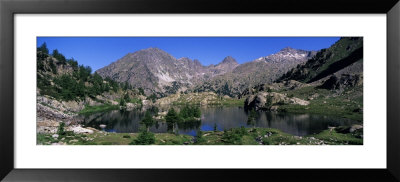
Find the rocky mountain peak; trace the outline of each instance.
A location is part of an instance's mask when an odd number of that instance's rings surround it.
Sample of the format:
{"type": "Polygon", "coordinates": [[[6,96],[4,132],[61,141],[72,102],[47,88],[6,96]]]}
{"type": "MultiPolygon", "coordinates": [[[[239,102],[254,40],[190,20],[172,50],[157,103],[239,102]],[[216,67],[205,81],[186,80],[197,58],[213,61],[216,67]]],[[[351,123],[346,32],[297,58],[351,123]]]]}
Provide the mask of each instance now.
{"type": "Polygon", "coordinates": [[[293,48],[288,46],[289,47],[286,47],[280,50],[280,52],[289,52],[297,50],[293,48]]]}
{"type": "Polygon", "coordinates": [[[236,60],[232,57],[230,56],[225,57],[224,60],[219,64],[238,64],[236,60]]]}
{"type": "Polygon", "coordinates": [[[212,68],[218,70],[216,71],[212,71],[217,74],[221,74],[224,73],[229,72],[239,65],[236,60],[232,57],[230,56],[228,56],[224,58],[223,61],[218,64],[214,66],[212,64],[212,68]]]}
{"type": "Polygon", "coordinates": [[[187,57],[183,57],[176,60],[180,61],[187,62],[191,61],[191,59],[187,57]]]}
{"type": "Polygon", "coordinates": [[[145,49],[144,49],[138,51],[152,52],[166,52],[156,47],[150,47],[145,49]]]}
{"type": "Polygon", "coordinates": [[[290,47],[285,47],[278,52],[274,54],[272,54],[266,57],[264,57],[264,59],[259,58],[258,60],[260,61],[264,60],[267,62],[280,62],[285,61],[286,63],[289,59],[290,60],[294,61],[298,63],[301,63],[296,61],[300,61],[305,61],[315,55],[315,51],[308,51],[299,49],[295,49],[290,47]]]}
{"type": "Polygon", "coordinates": [[[292,55],[299,54],[305,54],[311,51],[307,51],[299,49],[295,49],[291,47],[286,47],[282,49],[276,54],[294,54],[292,55]]]}
{"type": "Polygon", "coordinates": [[[134,54],[145,54],[152,55],[150,54],[157,55],[169,55],[169,53],[165,52],[165,51],[155,47],[150,47],[145,49],[139,50],[133,53],[134,54]]]}
{"type": "Polygon", "coordinates": [[[202,66],[202,65],[199,60],[195,59],[194,60],[194,64],[198,66],[202,66]]]}

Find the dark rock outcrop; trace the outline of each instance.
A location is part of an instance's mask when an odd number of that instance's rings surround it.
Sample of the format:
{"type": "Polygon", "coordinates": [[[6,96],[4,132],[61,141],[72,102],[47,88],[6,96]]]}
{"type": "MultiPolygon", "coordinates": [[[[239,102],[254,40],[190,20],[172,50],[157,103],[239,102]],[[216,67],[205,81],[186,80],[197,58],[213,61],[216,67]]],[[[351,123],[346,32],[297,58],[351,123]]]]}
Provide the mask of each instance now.
{"type": "Polygon", "coordinates": [[[363,80],[363,78],[361,74],[351,74],[353,75],[347,74],[343,74],[339,77],[338,77],[335,75],[333,75],[320,86],[318,87],[320,88],[332,90],[344,90],[345,88],[354,87],[362,84],[363,80]]]}

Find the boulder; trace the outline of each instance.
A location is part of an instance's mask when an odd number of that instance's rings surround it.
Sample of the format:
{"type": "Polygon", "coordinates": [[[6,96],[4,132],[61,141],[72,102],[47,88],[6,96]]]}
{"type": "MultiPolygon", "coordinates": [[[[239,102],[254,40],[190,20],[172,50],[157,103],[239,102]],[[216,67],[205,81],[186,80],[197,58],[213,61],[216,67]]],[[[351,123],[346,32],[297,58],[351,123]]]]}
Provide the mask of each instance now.
{"type": "Polygon", "coordinates": [[[132,103],[126,103],[126,110],[130,111],[135,109],[138,108],[138,104],[134,103],[136,104],[132,103]]]}
{"type": "Polygon", "coordinates": [[[79,125],[77,126],[71,126],[66,129],[68,131],[72,131],[76,134],[90,134],[94,133],[94,131],[86,128],[84,128],[79,125]]]}
{"type": "Polygon", "coordinates": [[[362,125],[354,124],[356,125],[348,126],[340,126],[335,128],[335,130],[336,132],[345,134],[348,133],[353,133],[357,131],[361,131],[362,132],[363,127],[362,125]]]}
{"type": "Polygon", "coordinates": [[[91,106],[98,106],[103,104],[94,100],[89,97],[86,97],[85,99],[85,103],[83,104],[91,106]]]}
{"type": "Polygon", "coordinates": [[[112,100],[110,100],[110,103],[113,105],[118,105],[120,104],[116,101],[112,100]]]}
{"type": "Polygon", "coordinates": [[[285,95],[280,93],[272,92],[260,92],[255,95],[251,95],[246,98],[245,103],[245,108],[249,109],[262,110],[278,110],[280,104],[281,105],[287,104],[308,105],[310,101],[306,101],[298,98],[292,97],[288,97],[285,95]]]}
{"type": "Polygon", "coordinates": [[[80,102],[74,101],[69,101],[67,102],[63,101],[62,103],[66,109],[64,109],[70,112],[78,112],[82,110],[83,108],[84,110],[84,104],[81,100],[80,102]]]}
{"type": "Polygon", "coordinates": [[[271,106],[270,109],[270,111],[278,111],[279,107],[280,106],[271,106]]]}
{"type": "Polygon", "coordinates": [[[361,125],[352,125],[349,130],[351,133],[355,132],[355,131],[363,128],[363,126],[361,125]]]}

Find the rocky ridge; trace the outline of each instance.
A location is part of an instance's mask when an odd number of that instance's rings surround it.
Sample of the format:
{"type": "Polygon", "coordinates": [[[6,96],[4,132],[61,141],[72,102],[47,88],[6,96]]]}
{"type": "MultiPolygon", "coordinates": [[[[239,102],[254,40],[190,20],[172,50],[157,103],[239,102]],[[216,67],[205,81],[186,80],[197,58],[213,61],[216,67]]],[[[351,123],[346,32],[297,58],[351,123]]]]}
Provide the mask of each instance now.
{"type": "Polygon", "coordinates": [[[235,97],[246,88],[262,83],[270,83],[284,73],[298,64],[306,61],[314,55],[316,51],[311,51],[299,50],[291,48],[285,48],[275,54],[260,58],[244,64],[238,64],[236,60],[231,56],[227,56],[223,61],[216,65],[203,66],[198,60],[192,60],[188,58],[181,58],[177,59],[163,50],[156,48],[148,48],[129,54],[105,67],[95,71],[104,78],[108,77],[119,82],[124,82],[126,81],[136,88],[145,88],[146,94],[157,93],[159,96],[173,94],[179,92],[215,92],[219,94],[235,97]]]}
{"type": "Polygon", "coordinates": [[[197,60],[192,60],[188,58],[183,58],[177,59],[163,50],[156,48],[149,48],[130,53],[118,60],[105,67],[95,71],[104,78],[109,77],[119,82],[127,82],[136,88],[144,88],[147,94],[155,92],[165,92],[167,86],[173,86],[174,81],[179,87],[176,91],[183,91],[202,80],[211,77],[231,71],[238,63],[231,57],[226,57],[221,63],[216,65],[204,66],[197,60]]]}

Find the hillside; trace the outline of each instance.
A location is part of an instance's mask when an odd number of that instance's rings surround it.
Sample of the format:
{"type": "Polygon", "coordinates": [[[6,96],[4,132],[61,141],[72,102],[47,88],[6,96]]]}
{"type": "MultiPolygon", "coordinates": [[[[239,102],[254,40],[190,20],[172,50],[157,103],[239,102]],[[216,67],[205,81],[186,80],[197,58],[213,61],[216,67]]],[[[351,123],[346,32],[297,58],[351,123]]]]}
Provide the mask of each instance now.
{"type": "Polygon", "coordinates": [[[67,59],[56,49],[50,54],[45,43],[37,49],[37,95],[38,113],[47,116],[51,111],[58,112],[62,114],[76,114],[82,110],[87,111],[88,108],[101,105],[116,108],[120,106],[125,107],[137,107],[142,104],[141,101],[146,99],[143,92],[139,89],[132,88],[129,84],[117,82],[109,78],[104,79],[96,73],[92,74],[91,68],[87,66],[79,65],[77,61],[73,59],[67,59]]]}
{"type": "Polygon", "coordinates": [[[310,83],[319,80],[335,73],[341,71],[340,74],[351,73],[362,73],[363,43],[363,37],[346,37],[342,38],[329,48],[320,50],[314,57],[303,64],[301,64],[292,69],[280,77],[277,81],[292,80],[296,80],[302,82],[310,83]]]}
{"type": "Polygon", "coordinates": [[[261,84],[248,89],[241,93],[240,97],[246,98],[245,103],[245,107],[249,109],[264,110],[272,110],[284,112],[301,113],[309,113],[340,116],[363,122],[363,38],[342,38],[329,48],[318,51],[314,57],[290,70],[279,78],[274,83],[268,84],[261,84]]]}

